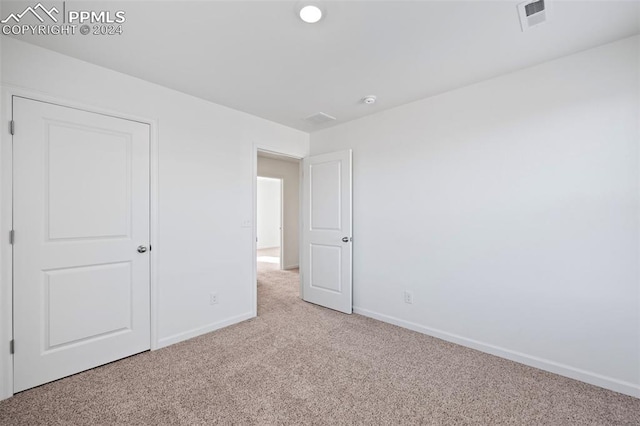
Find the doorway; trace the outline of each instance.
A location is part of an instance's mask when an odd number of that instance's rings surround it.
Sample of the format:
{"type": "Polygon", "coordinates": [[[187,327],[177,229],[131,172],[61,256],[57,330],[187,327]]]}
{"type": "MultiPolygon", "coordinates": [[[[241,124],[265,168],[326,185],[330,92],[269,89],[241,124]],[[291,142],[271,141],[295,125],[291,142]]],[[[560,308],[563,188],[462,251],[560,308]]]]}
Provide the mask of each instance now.
{"type": "MultiPolygon", "coordinates": [[[[301,163],[300,159],[265,151],[258,150],[256,156],[256,231],[256,246],[257,250],[270,249],[270,252],[263,253],[265,257],[279,257],[279,270],[290,270],[299,268],[300,188],[300,177],[301,163]]],[[[275,259],[264,259],[273,262],[275,259]]]]}
{"type": "Polygon", "coordinates": [[[258,288],[267,282],[272,282],[276,276],[287,276],[291,282],[291,276],[295,276],[295,282],[299,281],[300,214],[301,158],[256,147],[254,153],[254,192],[253,196],[254,212],[254,248],[255,294],[255,314],[258,315],[258,288]],[[269,279],[265,279],[265,274],[270,275],[269,279]]]}
{"type": "MultiPolygon", "coordinates": [[[[253,292],[254,315],[259,315],[259,290],[261,287],[261,277],[265,278],[265,274],[295,274],[300,299],[346,313],[352,313],[352,150],[340,151],[306,157],[288,155],[270,150],[266,147],[254,145],[254,155],[253,179],[253,280],[256,285],[253,292]],[[281,262],[282,270],[260,271],[257,260],[257,177],[282,178],[282,219],[281,262]],[[287,162],[293,169],[294,180],[284,177],[282,166],[286,167],[287,162]],[[265,165],[275,159],[281,167],[268,167],[265,165]],[[287,203],[288,195],[295,193],[295,202],[287,203]],[[294,213],[287,213],[290,207],[294,213]],[[293,187],[287,182],[295,182],[293,187]]],[[[279,280],[262,279],[262,283],[279,280]]]]}
{"type": "Polygon", "coordinates": [[[283,208],[283,179],[257,176],[257,216],[256,220],[257,228],[257,255],[258,269],[283,269],[282,261],[283,241],[282,234],[283,216],[282,212],[283,208]]]}

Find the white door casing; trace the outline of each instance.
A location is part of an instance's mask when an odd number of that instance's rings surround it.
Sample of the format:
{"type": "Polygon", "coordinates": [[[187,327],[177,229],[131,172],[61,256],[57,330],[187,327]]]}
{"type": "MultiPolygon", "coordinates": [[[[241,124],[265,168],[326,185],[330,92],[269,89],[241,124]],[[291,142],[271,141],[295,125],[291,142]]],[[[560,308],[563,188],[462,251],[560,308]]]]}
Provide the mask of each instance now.
{"type": "Polygon", "coordinates": [[[14,200],[13,227],[15,231],[14,254],[14,393],[19,391],[150,349],[150,255],[149,125],[132,121],[18,97],[13,97],[13,115],[17,125],[13,141],[14,163],[14,200]],[[138,246],[147,247],[147,252],[139,253],[138,246]]]}
{"type": "Polygon", "coordinates": [[[347,150],[304,158],[303,163],[303,214],[302,287],[304,300],[313,303],[346,313],[352,313],[352,150],[347,150]]]}

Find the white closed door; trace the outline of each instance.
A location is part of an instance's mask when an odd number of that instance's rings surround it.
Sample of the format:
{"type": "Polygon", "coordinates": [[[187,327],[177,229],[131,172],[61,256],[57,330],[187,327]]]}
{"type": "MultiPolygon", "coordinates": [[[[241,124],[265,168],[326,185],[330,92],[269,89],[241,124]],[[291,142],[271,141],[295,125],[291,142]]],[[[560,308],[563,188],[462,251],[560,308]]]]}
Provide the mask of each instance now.
{"type": "Polygon", "coordinates": [[[13,97],[15,131],[13,142],[14,210],[13,214],[14,242],[14,392],[20,391],[150,349],[149,156],[149,125],[18,97],[13,97]]]}
{"type": "Polygon", "coordinates": [[[303,235],[302,286],[303,300],[346,313],[352,314],[352,150],[348,150],[310,157],[303,159],[303,235]]]}

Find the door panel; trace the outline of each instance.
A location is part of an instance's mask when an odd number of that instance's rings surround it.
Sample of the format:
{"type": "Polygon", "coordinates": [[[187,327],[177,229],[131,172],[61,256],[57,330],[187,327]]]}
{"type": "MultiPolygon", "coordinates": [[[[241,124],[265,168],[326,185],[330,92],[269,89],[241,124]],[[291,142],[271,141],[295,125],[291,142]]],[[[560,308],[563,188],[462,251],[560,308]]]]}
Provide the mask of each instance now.
{"type": "Polygon", "coordinates": [[[48,202],[47,215],[48,234],[49,240],[59,239],[88,238],[130,237],[131,215],[131,139],[128,135],[103,133],[94,129],[71,127],[66,123],[58,123],[48,120],[48,138],[45,154],[47,158],[46,170],[48,182],[46,198],[48,202]]]}
{"type": "Polygon", "coordinates": [[[80,341],[87,341],[96,337],[103,337],[108,334],[131,329],[131,298],[132,286],[130,261],[107,265],[96,265],[73,268],[68,268],[45,272],[45,305],[49,311],[45,318],[45,327],[48,332],[44,351],[80,341]],[[91,318],[91,321],[77,321],[78,318],[91,318]]]}
{"type": "Polygon", "coordinates": [[[309,283],[311,288],[317,288],[340,293],[342,288],[341,275],[341,269],[342,247],[336,246],[329,246],[310,243],[310,259],[309,264],[311,269],[309,275],[310,282],[309,283]]]}
{"type": "Polygon", "coordinates": [[[351,150],[304,158],[303,191],[303,253],[302,266],[303,296],[304,300],[347,313],[352,313],[352,215],[351,150]]]}
{"type": "Polygon", "coordinates": [[[331,161],[317,164],[309,163],[310,195],[310,205],[311,209],[310,226],[310,230],[330,230],[341,231],[341,176],[341,161],[331,161]]]}
{"type": "Polygon", "coordinates": [[[138,253],[137,246],[149,246],[149,126],[144,124],[14,96],[13,109],[16,132],[13,139],[14,161],[14,341],[14,392],[20,391],[149,349],[150,345],[149,295],[149,252],[138,253]]]}

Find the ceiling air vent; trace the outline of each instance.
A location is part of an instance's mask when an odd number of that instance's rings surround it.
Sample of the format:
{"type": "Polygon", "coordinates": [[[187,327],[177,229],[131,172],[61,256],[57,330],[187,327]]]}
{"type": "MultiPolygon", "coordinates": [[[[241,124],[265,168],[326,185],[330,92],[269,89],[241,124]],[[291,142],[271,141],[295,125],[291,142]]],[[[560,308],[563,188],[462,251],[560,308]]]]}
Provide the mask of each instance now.
{"type": "Polygon", "coordinates": [[[522,31],[526,31],[530,28],[546,22],[547,18],[548,8],[544,0],[529,0],[518,5],[519,14],[522,31]]]}
{"type": "Polygon", "coordinates": [[[327,114],[322,112],[317,112],[319,113],[313,114],[305,118],[305,121],[309,122],[309,123],[317,125],[322,124],[336,120],[336,118],[327,114]]]}

